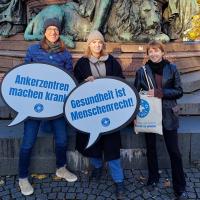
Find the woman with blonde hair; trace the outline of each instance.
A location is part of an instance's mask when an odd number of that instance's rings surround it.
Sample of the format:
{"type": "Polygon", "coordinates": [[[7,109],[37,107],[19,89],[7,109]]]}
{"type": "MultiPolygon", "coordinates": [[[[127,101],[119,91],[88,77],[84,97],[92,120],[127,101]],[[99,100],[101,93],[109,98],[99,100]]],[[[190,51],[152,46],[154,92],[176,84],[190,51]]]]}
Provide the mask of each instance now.
{"type": "MultiPolygon", "coordinates": [[[[93,170],[90,178],[100,179],[102,174],[103,162],[103,158],[108,164],[111,175],[116,185],[116,194],[118,199],[122,198],[124,191],[124,187],[123,183],[124,179],[123,171],[120,162],[120,156],[121,138],[119,132],[116,132],[105,135],[100,136],[97,142],[90,147],[86,149],[85,148],[87,145],[89,139],[89,135],[85,134],[77,133],[76,147],[79,152],[86,156],[90,158],[91,165],[93,166],[93,170]]],[[[103,35],[98,31],[95,30],[90,33],[88,37],[87,43],[87,47],[85,52],[85,56],[79,59],[75,66],[74,70],[74,74],[79,83],[86,81],[92,81],[98,77],[113,76],[123,78],[122,69],[120,65],[113,56],[105,53],[105,44],[103,35]]]]}
{"type": "MultiPolygon", "coordinates": [[[[136,72],[136,76],[134,85],[138,91],[143,90],[148,91],[147,94],[152,97],[154,96],[162,99],[162,111],[163,133],[164,140],[170,157],[171,162],[172,176],[173,188],[178,200],[182,200],[187,199],[185,189],[186,183],[182,164],[182,160],[178,145],[178,139],[177,130],[179,125],[178,118],[178,109],[176,100],[183,96],[183,91],[181,86],[181,82],[179,74],[175,64],[170,63],[169,61],[164,58],[165,52],[164,46],[161,42],[155,41],[151,41],[147,46],[146,53],[148,60],[145,64],[146,72],[151,80],[152,83],[150,91],[148,85],[143,68],[141,68],[136,72]]],[[[147,185],[155,186],[159,181],[160,176],[159,173],[157,156],[156,143],[156,133],[145,133],[145,136],[147,152],[148,169],[149,175],[147,185]]]]}

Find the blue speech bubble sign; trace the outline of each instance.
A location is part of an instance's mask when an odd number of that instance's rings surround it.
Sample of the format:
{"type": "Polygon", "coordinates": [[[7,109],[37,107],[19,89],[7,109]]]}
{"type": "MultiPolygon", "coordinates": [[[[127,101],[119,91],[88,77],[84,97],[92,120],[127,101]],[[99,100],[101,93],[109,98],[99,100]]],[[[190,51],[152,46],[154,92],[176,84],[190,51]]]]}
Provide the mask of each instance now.
{"type": "Polygon", "coordinates": [[[73,90],[68,97],[64,106],[64,110],[65,116],[68,122],[75,128],[81,131],[86,133],[90,133],[89,141],[86,148],[90,147],[97,139],[100,134],[107,134],[118,130],[124,127],[135,117],[139,107],[139,97],[138,93],[135,88],[131,86],[125,81],[123,79],[110,77],[106,77],[104,78],[98,78],[91,82],[86,82],[82,84],[78,87],[73,90]]]}
{"type": "Polygon", "coordinates": [[[28,117],[40,119],[45,118],[53,118],[63,114],[63,106],[66,99],[68,95],[76,86],[76,82],[70,74],[59,68],[52,65],[41,63],[32,63],[30,64],[23,64],[16,67],[10,70],[5,76],[1,85],[1,92],[4,102],[10,107],[18,113],[16,117],[9,125],[10,126],[16,125],[24,120],[28,117]]]}

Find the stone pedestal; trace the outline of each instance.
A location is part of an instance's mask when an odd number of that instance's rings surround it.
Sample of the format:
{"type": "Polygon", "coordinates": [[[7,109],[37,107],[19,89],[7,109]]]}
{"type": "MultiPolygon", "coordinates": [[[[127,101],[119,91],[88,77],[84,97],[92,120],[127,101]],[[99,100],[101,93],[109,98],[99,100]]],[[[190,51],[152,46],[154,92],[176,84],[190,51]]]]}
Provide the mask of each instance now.
{"type": "MultiPolygon", "coordinates": [[[[18,168],[19,150],[23,135],[23,123],[13,127],[6,127],[11,122],[6,120],[0,120],[0,127],[1,132],[0,137],[0,175],[6,175],[17,174],[18,168]]],[[[179,144],[184,166],[186,168],[190,166],[194,163],[200,163],[200,146],[197,144],[200,139],[200,134],[199,117],[181,117],[180,121],[179,138],[179,144]]],[[[122,142],[121,159],[124,169],[147,169],[146,152],[146,148],[144,138],[144,134],[135,135],[133,128],[134,127],[128,126],[121,131],[122,142]]],[[[33,173],[54,173],[56,168],[55,163],[55,149],[53,134],[51,133],[44,133],[40,131],[38,135],[37,140],[32,153],[30,171],[33,173]]],[[[82,156],[75,149],[75,134],[74,130],[68,127],[68,139],[67,162],[68,169],[82,171],[86,170],[90,167],[88,159],[82,156]]],[[[170,168],[170,162],[162,136],[157,135],[157,143],[159,166],[161,168],[170,168]]]]}

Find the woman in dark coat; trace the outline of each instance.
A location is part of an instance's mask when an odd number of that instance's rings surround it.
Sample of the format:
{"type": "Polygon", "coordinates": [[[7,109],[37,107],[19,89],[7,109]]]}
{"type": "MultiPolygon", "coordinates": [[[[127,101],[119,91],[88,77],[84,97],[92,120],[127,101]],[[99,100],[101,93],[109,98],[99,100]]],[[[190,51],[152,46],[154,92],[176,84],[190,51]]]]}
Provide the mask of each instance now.
{"type": "MultiPolygon", "coordinates": [[[[171,163],[172,173],[173,187],[175,194],[179,200],[186,199],[185,187],[186,185],[183,169],[181,156],[178,145],[178,139],[177,130],[179,125],[178,118],[178,109],[176,100],[183,96],[183,91],[181,86],[181,82],[179,74],[175,64],[173,64],[163,58],[165,53],[163,44],[157,41],[153,41],[148,44],[146,53],[149,60],[145,64],[147,74],[148,74],[152,81],[153,85],[152,89],[148,90],[148,85],[146,80],[143,68],[140,68],[136,73],[136,77],[134,85],[138,91],[143,90],[148,91],[148,95],[157,97],[162,99],[162,106],[163,128],[163,134],[165,143],[170,157],[171,163]]],[[[145,135],[147,152],[147,156],[149,176],[148,180],[147,185],[151,185],[155,186],[159,181],[159,175],[157,155],[156,144],[156,137],[155,133],[146,133],[145,135]]]]}
{"type": "MultiPolygon", "coordinates": [[[[89,138],[89,134],[77,133],[76,147],[79,152],[86,156],[90,158],[91,164],[94,168],[91,175],[91,178],[96,178],[97,180],[100,178],[102,171],[103,163],[102,159],[108,162],[109,169],[112,177],[116,185],[117,190],[116,191],[119,199],[123,192],[123,182],[124,178],[122,168],[120,162],[120,154],[121,140],[119,132],[100,136],[97,142],[90,147],[86,149],[85,148],[87,145],[89,138]]],[[[113,56],[104,53],[104,39],[102,34],[98,31],[94,31],[89,34],[87,42],[87,49],[84,57],[80,58],[76,64],[74,70],[74,74],[79,83],[86,81],[93,81],[96,77],[113,76],[123,78],[122,70],[120,65],[113,56]]]]}

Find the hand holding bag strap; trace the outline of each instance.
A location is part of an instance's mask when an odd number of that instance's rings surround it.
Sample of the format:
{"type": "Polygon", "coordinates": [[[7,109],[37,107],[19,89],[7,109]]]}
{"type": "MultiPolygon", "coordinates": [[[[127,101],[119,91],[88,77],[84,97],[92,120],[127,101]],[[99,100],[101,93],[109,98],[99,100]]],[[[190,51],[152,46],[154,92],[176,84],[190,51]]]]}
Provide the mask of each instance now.
{"type": "Polygon", "coordinates": [[[150,85],[151,83],[151,85],[154,90],[154,86],[151,79],[149,75],[147,75],[146,71],[146,67],[144,66],[142,67],[144,71],[145,77],[146,78],[149,90],[151,89],[150,85]]]}

